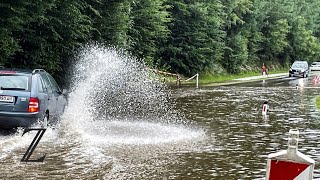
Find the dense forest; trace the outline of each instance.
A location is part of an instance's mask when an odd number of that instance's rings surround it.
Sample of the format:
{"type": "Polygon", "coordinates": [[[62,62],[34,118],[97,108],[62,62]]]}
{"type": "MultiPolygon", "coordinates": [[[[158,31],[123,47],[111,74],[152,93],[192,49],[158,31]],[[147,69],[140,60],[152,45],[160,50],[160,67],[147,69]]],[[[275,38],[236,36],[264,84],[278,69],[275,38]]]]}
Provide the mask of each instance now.
{"type": "Polygon", "coordinates": [[[44,0],[1,0],[0,5],[0,64],[10,67],[42,67],[57,75],[70,65],[73,54],[77,49],[85,44],[95,42],[124,49],[143,61],[150,67],[189,76],[199,72],[208,74],[225,73],[238,73],[256,65],[267,64],[276,64],[282,66],[286,66],[295,60],[301,59],[311,62],[320,59],[320,0],[314,0],[44,0]]]}

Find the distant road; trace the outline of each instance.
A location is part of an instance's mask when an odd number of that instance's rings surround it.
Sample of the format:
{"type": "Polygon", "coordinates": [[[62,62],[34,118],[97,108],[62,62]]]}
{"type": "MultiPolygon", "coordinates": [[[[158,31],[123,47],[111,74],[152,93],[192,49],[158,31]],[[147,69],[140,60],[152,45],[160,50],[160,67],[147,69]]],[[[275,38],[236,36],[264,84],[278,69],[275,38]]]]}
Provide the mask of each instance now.
{"type": "Polygon", "coordinates": [[[315,72],[311,72],[307,78],[297,77],[288,77],[288,73],[282,73],[269,75],[268,77],[260,76],[255,76],[244,78],[234,79],[234,83],[225,84],[228,85],[246,86],[263,87],[289,87],[310,88],[320,88],[320,71],[313,71],[315,72]]]}
{"type": "Polygon", "coordinates": [[[288,73],[279,73],[277,74],[271,74],[267,76],[264,75],[254,76],[242,78],[233,79],[235,80],[238,81],[248,81],[260,79],[267,79],[272,78],[287,77],[288,75],[288,73]]]}

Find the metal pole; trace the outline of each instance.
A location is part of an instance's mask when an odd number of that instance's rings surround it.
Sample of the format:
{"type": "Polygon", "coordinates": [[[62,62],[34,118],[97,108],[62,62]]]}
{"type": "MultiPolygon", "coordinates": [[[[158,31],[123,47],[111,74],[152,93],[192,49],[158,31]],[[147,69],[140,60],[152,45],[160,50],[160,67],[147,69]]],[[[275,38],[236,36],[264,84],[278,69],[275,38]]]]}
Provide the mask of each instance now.
{"type": "Polygon", "coordinates": [[[199,74],[197,72],[196,79],[196,88],[199,88],[199,81],[198,83],[199,79],[198,81],[199,74]]]}

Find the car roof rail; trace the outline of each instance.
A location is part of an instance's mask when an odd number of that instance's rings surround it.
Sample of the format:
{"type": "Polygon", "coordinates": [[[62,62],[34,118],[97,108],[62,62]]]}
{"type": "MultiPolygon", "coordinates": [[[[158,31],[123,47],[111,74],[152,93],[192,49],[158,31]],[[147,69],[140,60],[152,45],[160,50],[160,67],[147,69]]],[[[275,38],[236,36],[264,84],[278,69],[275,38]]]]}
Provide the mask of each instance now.
{"type": "Polygon", "coordinates": [[[35,74],[37,72],[47,72],[43,69],[34,69],[32,72],[32,74],[35,74]]]}

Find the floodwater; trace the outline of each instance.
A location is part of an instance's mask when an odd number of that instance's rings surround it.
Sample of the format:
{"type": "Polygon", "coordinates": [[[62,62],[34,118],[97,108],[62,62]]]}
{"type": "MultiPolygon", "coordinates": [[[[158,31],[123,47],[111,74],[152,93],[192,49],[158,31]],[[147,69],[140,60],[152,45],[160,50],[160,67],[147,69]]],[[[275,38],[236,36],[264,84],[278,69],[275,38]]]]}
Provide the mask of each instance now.
{"type": "MultiPolygon", "coordinates": [[[[319,94],[318,84],[313,83],[312,79],[290,78],[227,86],[193,88],[195,87],[169,88],[154,80],[145,80],[150,76],[138,62],[124,56],[119,56],[115,50],[98,47],[90,47],[84,53],[79,55],[80,60],[73,72],[71,91],[68,107],[58,126],[48,128],[30,159],[36,159],[46,154],[44,162],[19,162],[37,132],[30,132],[22,136],[22,129],[14,133],[0,135],[0,179],[229,179],[264,179],[267,155],[287,148],[287,138],[289,129],[296,128],[300,130],[299,150],[319,162],[320,152],[320,126],[319,113],[314,107],[314,97],[319,94]],[[268,101],[270,105],[270,111],[267,118],[262,118],[261,111],[263,101],[268,101]]],[[[317,162],[314,177],[320,177],[319,165],[317,162]]]]}
{"type": "Polygon", "coordinates": [[[264,81],[221,87],[203,87],[199,90],[190,89],[182,89],[175,91],[179,109],[185,113],[188,119],[191,119],[199,124],[205,130],[208,141],[203,145],[201,152],[197,152],[181,155],[189,166],[173,167],[176,171],[182,174],[179,178],[186,179],[190,178],[217,179],[265,179],[267,155],[278,151],[287,149],[287,143],[288,133],[290,129],[298,129],[300,132],[299,151],[309,156],[316,161],[314,174],[314,178],[320,178],[319,164],[320,156],[320,112],[315,109],[315,96],[319,95],[319,86],[311,80],[316,76],[314,75],[308,79],[296,78],[283,78],[276,80],[264,81]],[[264,101],[268,101],[270,107],[270,111],[265,119],[262,115],[262,106],[264,101]]]}

